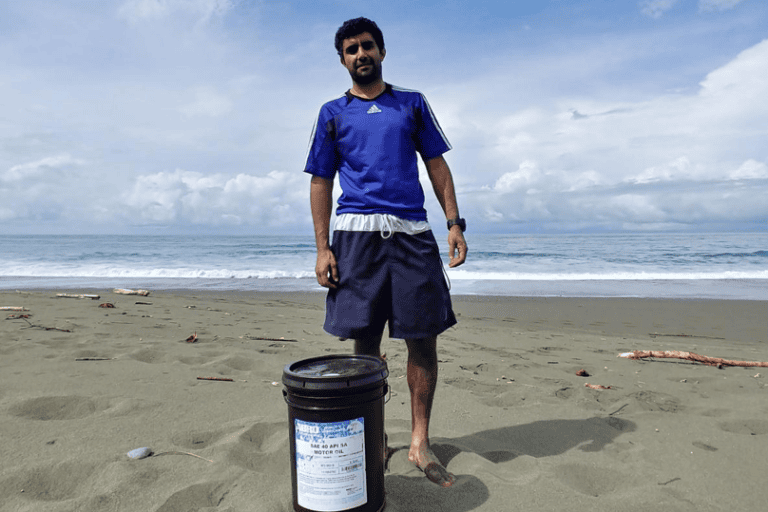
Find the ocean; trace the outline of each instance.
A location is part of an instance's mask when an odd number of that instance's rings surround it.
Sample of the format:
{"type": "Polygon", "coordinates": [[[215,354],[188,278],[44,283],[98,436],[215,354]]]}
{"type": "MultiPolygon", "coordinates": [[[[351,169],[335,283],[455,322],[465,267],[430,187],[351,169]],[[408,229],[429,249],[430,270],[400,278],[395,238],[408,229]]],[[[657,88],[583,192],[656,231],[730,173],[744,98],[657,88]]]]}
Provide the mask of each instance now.
{"type": "MultiPolygon", "coordinates": [[[[468,234],[469,256],[464,266],[446,270],[453,294],[518,296],[706,298],[768,300],[768,233],[681,234],[677,233],[586,234],[522,235],[468,234]]],[[[323,291],[314,278],[315,246],[312,236],[129,236],[107,235],[81,236],[6,236],[0,236],[0,289],[85,289],[118,287],[156,290],[279,291],[323,291]]],[[[445,232],[437,233],[444,261],[448,262],[445,232]]]]}

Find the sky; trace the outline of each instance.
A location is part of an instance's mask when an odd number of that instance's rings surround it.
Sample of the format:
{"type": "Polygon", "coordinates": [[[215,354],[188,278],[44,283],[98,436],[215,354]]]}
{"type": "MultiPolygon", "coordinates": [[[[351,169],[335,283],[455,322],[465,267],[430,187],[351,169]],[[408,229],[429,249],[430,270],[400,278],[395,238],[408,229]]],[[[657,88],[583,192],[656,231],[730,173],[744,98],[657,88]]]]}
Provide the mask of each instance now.
{"type": "MultiPolygon", "coordinates": [[[[366,15],[383,30],[387,54],[382,70],[386,82],[424,92],[453,148],[445,156],[453,172],[461,215],[467,219],[468,233],[647,232],[768,231],[768,4],[757,0],[643,0],[429,1],[81,0],[0,0],[0,234],[312,234],[308,175],[303,172],[310,134],[321,105],[345,92],[352,84],[333,47],[334,33],[345,19],[366,15]]],[[[422,167],[429,219],[434,227],[443,226],[444,218],[422,167]]]]}

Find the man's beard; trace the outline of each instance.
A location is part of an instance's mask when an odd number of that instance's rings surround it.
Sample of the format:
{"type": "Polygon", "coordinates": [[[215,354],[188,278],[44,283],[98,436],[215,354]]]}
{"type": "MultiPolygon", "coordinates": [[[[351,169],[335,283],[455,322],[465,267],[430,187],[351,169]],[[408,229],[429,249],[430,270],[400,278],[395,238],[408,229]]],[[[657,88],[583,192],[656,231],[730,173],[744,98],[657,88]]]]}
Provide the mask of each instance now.
{"type": "Polygon", "coordinates": [[[353,81],[357,84],[363,86],[369,85],[373,83],[381,78],[381,66],[376,66],[374,62],[364,64],[371,67],[372,69],[370,73],[366,75],[358,75],[356,71],[351,71],[350,75],[353,81]]]}

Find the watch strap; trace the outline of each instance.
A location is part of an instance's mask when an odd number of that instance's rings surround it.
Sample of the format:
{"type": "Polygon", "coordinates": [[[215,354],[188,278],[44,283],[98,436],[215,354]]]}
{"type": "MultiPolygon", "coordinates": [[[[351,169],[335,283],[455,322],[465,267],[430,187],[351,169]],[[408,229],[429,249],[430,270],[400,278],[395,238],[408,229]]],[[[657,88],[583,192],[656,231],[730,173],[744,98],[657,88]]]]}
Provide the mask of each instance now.
{"type": "Polygon", "coordinates": [[[463,233],[466,229],[466,223],[465,219],[461,218],[458,218],[454,219],[449,219],[447,222],[447,227],[449,231],[454,225],[458,225],[463,233]]]}

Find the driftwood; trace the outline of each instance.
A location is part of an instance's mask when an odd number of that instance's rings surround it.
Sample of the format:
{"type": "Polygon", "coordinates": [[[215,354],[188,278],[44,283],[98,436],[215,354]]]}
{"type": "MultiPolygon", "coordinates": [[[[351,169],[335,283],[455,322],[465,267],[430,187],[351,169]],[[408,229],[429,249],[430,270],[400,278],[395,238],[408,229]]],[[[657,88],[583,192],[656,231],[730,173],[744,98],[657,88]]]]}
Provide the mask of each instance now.
{"type": "Polygon", "coordinates": [[[616,357],[631,359],[656,358],[673,358],[692,361],[720,368],[729,366],[742,367],[768,367],[768,362],[756,362],[748,361],[728,360],[720,358],[706,356],[684,351],[641,351],[637,350],[620,354],[616,357]]]}
{"type": "Polygon", "coordinates": [[[267,341],[286,342],[298,342],[298,340],[296,339],[274,338],[268,337],[262,337],[247,335],[247,334],[243,336],[243,338],[251,340],[267,341]]]}
{"type": "Polygon", "coordinates": [[[0,307],[0,311],[27,311],[29,310],[23,307],[3,306],[5,307],[0,307]]]}
{"type": "Polygon", "coordinates": [[[113,293],[127,295],[135,295],[146,296],[150,295],[150,292],[146,290],[141,290],[119,289],[115,289],[114,288],[113,293]]]}
{"type": "Polygon", "coordinates": [[[609,390],[613,388],[610,386],[605,386],[587,383],[585,383],[585,387],[596,390],[609,390]]]}
{"type": "Polygon", "coordinates": [[[61,298],[66,298],[87,299],[96,300],[100,298],[100,296],[98,295],[84,294],[72,294],[60,293],[55,296],[61,298]]]}
{"type": "Polygon", "coordinates": [[[676,337],[697,338],[701,338],[712,339],[723,340],[726,338],[720,337],[716,337],[700,335],[678,334],[654,333],[649,333],[649,336],[653,338],[658,337],[676,337]]]}

